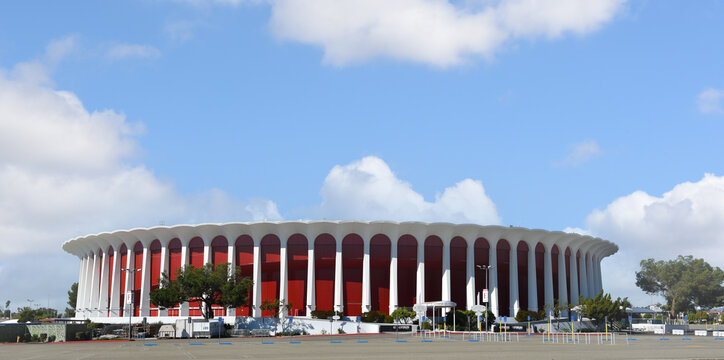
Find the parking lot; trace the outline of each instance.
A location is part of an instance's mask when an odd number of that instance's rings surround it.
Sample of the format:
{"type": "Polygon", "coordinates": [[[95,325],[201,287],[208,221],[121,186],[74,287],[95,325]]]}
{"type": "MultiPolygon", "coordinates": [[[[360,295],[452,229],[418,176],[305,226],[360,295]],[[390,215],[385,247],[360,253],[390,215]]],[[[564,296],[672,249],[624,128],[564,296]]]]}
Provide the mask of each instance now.
{"type": "Polygon", "coordinates": [[[43,344],[16,344],[1,345],[0,358],[19,359],[230,359],[252,358],[273,359],[433,359],[445,358],[536,359],[645,359],[724,358],[724,341],[709,337],[684,337],[640,335],[627,341],[627,335],[616,336],[616,343],[581,342],[563,342],[563,338],[549,342],[542,336],[525,336],[511,337],[510,341],[504,342],[499,338],[490,338],[477,341],[457,335],[449,338],[421,338],[417,336],[363,335],[268,338],[250,338],[190,340],[151,340],[127,342],[98,342],[43,344]]]}

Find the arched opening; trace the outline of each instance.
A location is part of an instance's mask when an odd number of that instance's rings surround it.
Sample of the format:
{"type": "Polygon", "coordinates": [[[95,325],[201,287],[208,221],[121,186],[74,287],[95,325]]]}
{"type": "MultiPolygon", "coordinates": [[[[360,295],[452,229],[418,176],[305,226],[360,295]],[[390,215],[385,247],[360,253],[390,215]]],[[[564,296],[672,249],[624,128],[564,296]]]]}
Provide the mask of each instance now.
{"type": "Polygon", "coordinates": [[[426,302],[442,300],[441,293],[442,295],[442,258],[443,244],[440,238],[436,236],[430,236],[425,240],[424,247],[425,290],[424,298],[426,302]]]}
{"type": "Polygon", "coordinates": [[[371,310],[376,311],[380,311],[387,314],[389,313],[389,282],[390,276],[389,272],[390,268],[391,251],[391,243],[389,238],[382,234],[377,234],[370,239],[370,292],[371,310]]]}
{"type": "Polygon", "coordinates": [[[343,238],[342,247],[343,283],[343,305],[344,313],[348,316],[356,316],[361,314],[362,286],[362,265],[364,250],[363,240],[358,234],[350,234],[343,238]]]}
{"type": "Polygon", "coordinates": [[[140,271],[135,272],[132,274],[133,282],[133,312],[134,316],[140,316],[139,310],[140,298],[142,283],[142,270],[144,266],[143,261],[143,244],[139,241],[135,243],[133,250],[134,257],[133,262],[134,266],[133,268],[140,271]]]}
{"type": "Polygon", "coordinates": [[[559,260],[558,262],[559,249],[557,245],[553,245],[551,252],[551,259],[553,279],[553,290],[554,304],[550,304],[553,306],[560,301],[559,293],[559,281],[558,277],[559,275],[558,268],[559,260]]]}
{"type": "Polygon", "coordinates": [[[415,237],[406,234],[399,238],[397,244],[397,274],[398,296],[398,307],[411,307],[415,304],[416,290],[417,248],[419,246],[415,237]]]}
{"type": "Polygon", "coordinates": [[[579,249],[576,253],[576,261],[577,259],[576,266],[577,264],[576,269],[573,270],[576,271],[577,275],[579,294],[579,296],[586,297],[587,297],[587,295],[581,285],[582,283],[580,268],[581,268],[581,253],[579,249]]]}
{"type": "Polygon", "coordinates": [[[306,305],[306,284],[307,274],[308,244],[307,239],[304,235],[298,234],[294,234],[287,241],[288,290],[287,303],[291,305],[289,313],[290,316],[303,316],[306,305]]]}
{"type": "MultiPolygon", "coordinates": [[[[123,315],[124,308],[125,304],[125,300],[127,280],[126,272],[121,271],[119,274],[120,278],[119,305],[119,315],[123,315]]],[[[125,243],[120,247],[120,268],[126,268],[128,265],[128,249],[125,243]]]]}
{"type": "MultiPolygon", "coordinates": [[[[160,241],[156,239],[151,244],[149,249],[150,251],[151,272],[150,277],[150,291],[153,291],[159,288],[159,282],[161,275],[161,245],[160,241]]],[[[150,306],[150,316],[154,317],[159,315],[157,307],[151,303],[150,306]]]]}
{"type": "Polygon", "coordinates": [[[498,300],[499,316],[515,316],[510,314],[510,254],[511,248],[507,240],[502,239],[498,241],[496,248],[498,283],[498,300]]]}
{"type": "Polygon", "coordinates": [[[571,271],[570,264],[571,252],[570,248],[567,247],[564,254],[565,267],[566,275],[565,273],[566,283],[566,292],[568,300],[569,303],[573,303],[573,298],[571,295],[571,280],[570,282],[571,276],[570,278],[571,271]]]}
{"type": "Polygon", "coordinates": [[[486,268],[489,264],[489,255],[490,247],[488,241],[483,238],[477,238],[474,244],[475,291],[476,301],[477,304],[483,304],[483,298],[482,294],[484,289],[488,286],[489,279],[486,278],[487,272],[482,268],[486,268]]]}
{"type": "Polygon", "coordinates": [[[315,240],[314,247],[315,263],[314,261],[315,271],[315,302],[316,310],[330,311],[334,309],[334,291],[335,271],[336,241],[332,235],[326,233],[319,235],[315,240]]]}
{"type": "Polygon", "coordinates": [[[467,242],[461,237],[455,237],[451,240],[450,247],[450,269],[451,279],[450,283],[451,289],[451,300],[456,303],[458,309],[466,309],[467,307],[466,291],[467,269],[466,265],[467,263],[467,242]]]}
{"type": "MultiPolygon", "coordinates": [[[[169,258],[169,273],[168,275],[170,280],[176,279],[177,275],[177,271],[181,268],[182,260],[182,244],[178,238],[175,238],[170,241],[168,246],[169,258]]],[[[179,308],[177,303],[176,305],[169,309],[168,310],[168,316],[179,316],[179,308]]]]}
{"type": "MultiPolygon", "coordinates": [[[[95,275],[94,277],[96,282],[98,283],[98,298],[100,298],[101,290],[101,278],[104,264],[103,253],[102,249],[99,248],[96,252],[96,255],[99,261],[99,265],[97,273],[96,274],[94,270],[95,275]]],[[[96,303],[91,305],[95,308],[98,304],[96,303]]]]}
{"type": "MultiPolygon", "coordinates": [[[[262,238],[260,245],[261,247],[261,300],[262,304],[266,301],[273,301],[279,298],[280,264],[280,240],[276,235],[268,234],[262,238]]],[[[262,316],[273,316],[274,314],[268,310],[262,311],[262,316]]]]}
{"type": "Polygon", "coordinates": [[[536,268],[537,297],[539,310],[544,309],[546,305],[545,302],[544,274],[544,265],[545,249],[542,243],[537,243],[535,248],[536,268]]]}
{"type": "MultiPolygon", "coordinates": [[[[189,255],[190,259],[190,265],[196,268],[200,268],[204,266],[204,245],[203,240],[199,237],[194,237],[190,242],[188,246],[189,255]]],[[[202,310],[198,308],[198,303],[194,301],[189,301],[189,316],[202,316],[202,310]]]]}
{"type": "Polygon", "coordinates": [[[223,263],[228,263],[228,243],[227,239],[223,236],[216,236],[211,243],[211,264],[216,265],[223,263]]]}
{"type": "MultiPolygon", "coordinates": [[[[528,286],[528,267],[527,260],[529,248],[525,241],[519,241],[517,248],[518,281],[518,295],[520,309],[528,310],[528,295],[529,291],[528,286]]],[[[511,314],[512,317],[518,314],[511,314]]]]}
{"type": "MultiPolygon", "coordinates": [[[[253,258],[254,242],[250,235],[240,235],[235,242],[235,259],[236,265],[240,268],[242,276],[253,279],[253,258]]],[[[252,286],[249,291],[246,306],[238,307],[236,311],[237,316],[250,316],[253,303],[254,286],[252,286]]]]}
{"type": "Polygon", "coordinates": [[[118,281],[118,279],[113,279],[113,272],[115,252],[112,246],[109,246],[107,250],[108,258],[108,265],[106,268],[106,274],[103,275],[106,276],[108,285],[107,294],[107,301],[106,308],[108,309],[107,316],[111,315],[110,311],[111,301],[112,297],[111,296],[114,284],[114,281],[118,281]]]}

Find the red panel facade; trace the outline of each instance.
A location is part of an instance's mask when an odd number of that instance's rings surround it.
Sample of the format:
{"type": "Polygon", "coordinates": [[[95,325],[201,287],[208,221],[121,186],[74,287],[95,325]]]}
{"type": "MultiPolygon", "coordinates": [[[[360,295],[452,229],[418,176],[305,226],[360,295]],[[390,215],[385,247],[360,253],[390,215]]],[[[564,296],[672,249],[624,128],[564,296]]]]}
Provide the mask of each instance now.
{"type": "Polygon", "coordinates": [[[443,244],[440,238],[436,236],[430,236],[425,241],[424,248],[425,290],[425,294],[424,298],[426,302],[441,300],[442,288],[442,248],[443,244]]]}
{"type": "Polygon", "coordinates": [[[478,238],[474,244],[475,279],[475,289],[476,303],[483,304],[482,299],[482,293],[486,286],[486,271],[478,267],[481,266],[486,268],[489,264],[489,251],[490,247],[488,241],[483,238],[478,238]]]}
{"type": "MultiPolygon", "coordinates": [[[[125,272],[121,271],[119,275],[120,275],[120,285],[119,298],[120,314],[122,314],[125,307],[126,276],[125,272]]],[[[120,262],[121,260],[120,268],[126,268],[127,264],[128,256],[128,250],[125,244],[123,244],[120,249],[120,262]]]]}
{"type": "Polygon", "coordinates": [[[308,247],[308,243],[306,237],[300,234],[294,234],[287,240],[288,284],[288,296],[287,303],[291,304],[289,315],[294,316],[304,316],[306,307],[306,290],[308,247]]]}
{"type": "MultiPolygon", "coordinates": [[[[260,245],[261,247],[261,297],[262,304],[265,300],[272,301],[279,298],[280,264],[280,241],[278,237],[274,235],[267,235],[262,238],[260,245]]],[[[263,311],[262,316],[272,316],[273,314],[269,311],[263,311]]]]}
{"type": "Polygon", "coordinates": [[[459,237],[456,237],[451,240],[450,247],[450,259],[451,281],[451,300],[456,303],[458,309],[466,309],[467,303],[466,289],[467,271],[466,267],[467,263],[466,255],[467,249],[467,244],[463,238],[459,237]]]}
{"type": "Polygon", "coordinates": [[[372,237],[370,241],[370,290],[371,310],[376,311],[380,311],[387,314],[389,313],[389,291],[391,244],[390,240],[386,235],[379,234],[372,237]]]}
{"type": "Polygon", "coordinates": [[[316,309],[328,311],[333,310],[334,284],[335,267],[336,245],[335,239],[329,234],[321,234],[315,240],[314,246],[315,264],[315,291],[316,309]]]}
{"type": "Polygon", "coordinates": [[[545,308],[545,300],[544,277],[544,262],[545,250],[544,246],[540,243],[538,243],[535,248],[536,270],[537,295],[537,299],[538,309],[540,310],[545,308]]]}
{"type": "Polygon", "coordinates": [[[510,260],[509,256],[510,252],[510,245],[506,240],[502,239],[497,242],[496,250],[498,282],[498,293],[499,315],[502,316],[515,316],[510,314],[509,301],[510,278],[509,276],[510,260]]]}
{"type": "Polygon", "coordinates": [[[559,285],[558,287],[559,281],[558,277],[559,275],[558,268],[558,264],[559,248],[554,244],[551,251],[551,259],[553,279],[553,287],[554,301],[559,300],[559,285]]]}
{"type": "MultiPolygon", "coordinates": [[[[142,282],[142,271],[138,271],[132,274],[133,282],[133,296],[134,300],[133,311],[135,317],[140,315],[139,311],[140,297],[142,282]]],[[[138,270],[143,268],[143,245],[139,240],[134,246],[134,268],[138,270]]]]}
{"type": "MultiPolygon", "coordinates": [[[[150,291],[153,291],[159,288],[159,280],[161,272],[161,244],[159,240],[154,240],[151,244],[150,249],[151,263],[150,286],[150,291]]],[[[151,304],[150,305],[151,310],[150,315],[153,316],[158,316],[158,311],[155,305],[151,304]]]]}
{"type": "Polygon", "coordinates": [[[188,250],[190,254],[190,264],[195,268],[199,268],[203,267],[204,263],[204,245],[203,240],[199,237],[194,237],[190,242],[188,246],[188,250]]]}
{"type": "MultiPolygon", "coordinates": [[[[235,256],[236,266],[240,267],[242,276],[253,278],[253,255],[254,243],[252,238],[247,235],[242,235],[235,241],[235,256]]],[[[237,316],[249,316],[251,312],[250,311],[252,305],[253,293],[253,286],[249,293],[247,306],[240,307],[236,309],[237,316]]]]}
{"type": "Polygon", "coordinates": [[[344,313],[349,316],[356,316],[361,314],[362,290],[362,264],[364,251],[362,238],[356,234],[350,234],[343,239],[342,246],[343,288],[343,305],[344,313]]]}
{"type": "Polygon", "coordinates": [[[519,301],[520,309],[527,310],[529,302],[528,301],[528,266],[527,262],[528,252],[528,245],[522,241],[518,243],[517,252],[518,276],[519,301]]]}
{"type": "Polygon", "coordinates": [[[570,276],[571,272],[570,265],[570,261],[571,253],[570,248],[566,248],[564,256],[565,258],[565,264],[564,264],[566,272],[565,276],[566,278],[566,283],[567,287],[566,291],[567,297],[569,303],[573,300],[571,296],[571,285],[570,276]]]}
{"type": "Polygon", "coordinates": [[[399,307],[411,307],[415,304],[416,296],[416,280],[417,258],[417,250],[418,244],[416,238],[410,235],[404,235],[399,238],[397,245],[397,266],[398,304],[399,307]]]}

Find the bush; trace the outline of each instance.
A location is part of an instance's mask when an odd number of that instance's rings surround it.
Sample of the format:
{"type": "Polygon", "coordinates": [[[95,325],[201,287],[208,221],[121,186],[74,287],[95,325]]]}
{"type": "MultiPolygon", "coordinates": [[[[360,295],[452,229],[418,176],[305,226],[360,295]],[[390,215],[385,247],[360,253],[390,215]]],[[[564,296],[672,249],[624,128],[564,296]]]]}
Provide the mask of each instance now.
{"type": "Polygon", "coordinates": [[[39,336],[37,335],[39,334],[32,334],[31,341],[34,342],[39,342],[40,340],[39,336]]]}
{"type": "Polygon", "coordinates": [[[26,342],[26,343],[31,341],[32,339],[31,335],[28,333],[24,333],[22,336],[22,342],[26,342]]]}
{"type": "Polygon", "coordinates": [[[335,314],[341,317],[343,316],[343,312],[336,312],[332,310],[315,310],[311,313],[313,318],[322,319],[331,319],[335,314]]]}
{"type": "Polygon", "coordinates": [[[55,335],[51,335],[49,336],[48,337],[48,342],[54,342],[56,341],[56,337],[55,335]]]}
{"type": "Polygon", "coordinates": [[[346,333],[341,327],[339,328],[338,329],[338,334],[346,334],[346,333]]]}
{"type": "Polygon", "coordinates": [[[388,315],[384,315],[384,323],[392,323],[394,322],[394,318],[392,316],[388,315]]]}
{"type": "Polygon", "coordinates": [[[75,333],[75,340],[79,341],[88,340],[89,338],[89,333],[86,331],[79,331],[75,333]]]}
{"type": "Polygon", "coordinates": [[[543,311],[530,311],[521,309],[515,316],[515,320],[519,322],[527,322],[528,320],[528,316],[530,316],[530,321],[535,321],[540,320],[545,318],[545,312],[543,311]]]}
{"type": "Polygon", "coordinates": [[[48,337],[49,336],[45,333],[41,333],[39,337],[39,340],[42,342],[46,342],[46,341],[48,337]]]}

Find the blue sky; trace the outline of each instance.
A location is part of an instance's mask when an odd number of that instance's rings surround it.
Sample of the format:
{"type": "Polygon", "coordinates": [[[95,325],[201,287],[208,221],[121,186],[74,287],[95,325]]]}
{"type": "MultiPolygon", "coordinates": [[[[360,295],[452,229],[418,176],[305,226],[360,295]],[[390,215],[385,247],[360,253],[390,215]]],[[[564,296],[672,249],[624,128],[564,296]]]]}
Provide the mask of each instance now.
{"type": "Polygon", "coordinates": [[[0,95],[0,104],[27,104],[0,108],[1,183],[13,185],[0,192],[1,233],[0,286],[13,294],[16,305],[27,297],[46,298],[63,307],[64,291],[77,277],[77,261],[60,250],[60,244],[71,237],[123,228],[206,221],[248,221],[256,218],[285,219],[348,218],[410,220],[490,223],[590,233],[617,242],[622,251],[606,262],[611,275],[603,281],[616,296],[629,296],[642,303],[649,301],[630,283],[638,261],[646,257],[669,258],[689,252],[724,267],[724,255],[712,255],[711,246],[724,247],[724,141],[724,21],[724,4],[716,1],[591,1],[580,10],[563,1],[535,5],[518,1],[430,1],[307,3],[299,7],[296,1],[186,1],[134,0],[119,2],[23,1],[0,5],[0,95]],[[20,264],[39,255],[47,256],[64,277],[61,284],[43,284],[44,291],[23,284],[20,264]],[[392,212],[384,192],[400,188],[405,196],[390,200],[405,211],[392,212]],[[52,99],[60,91],[78,100],[59,105],[52,99]],[[55,125],[27,119],[48,118],[47,114],[61,114],[55,125]],[[47,179],[31,186],[17,179],[47,179]],[[16,245],[17,237],[30,239],[25,247],[16,245]],[[363,197],[348,194],[362,188],[363,197]],[[443,196],[450,187],[457,196],[443,196]],[[34,92],[48,96],[46,104],[34,92]]]}

